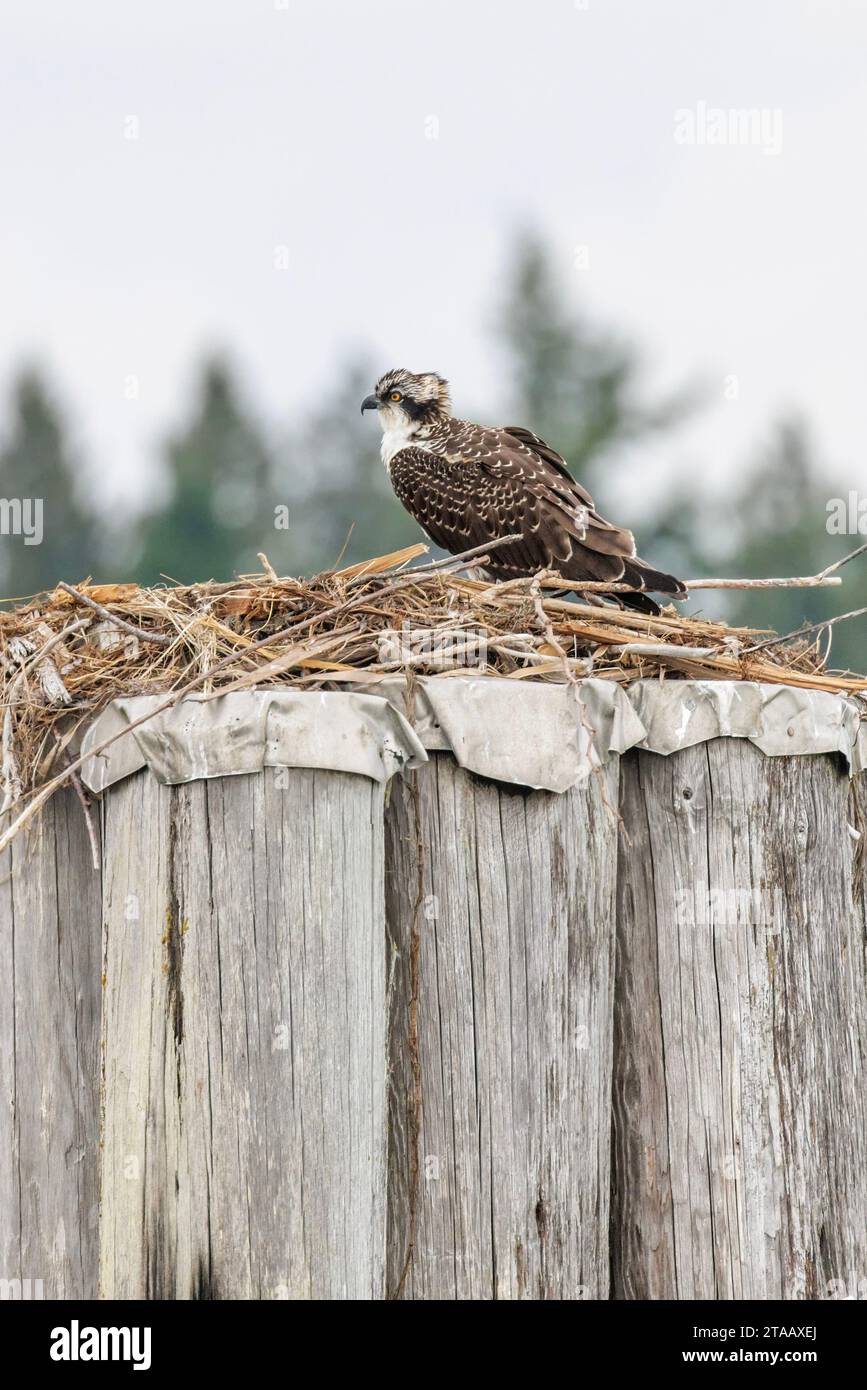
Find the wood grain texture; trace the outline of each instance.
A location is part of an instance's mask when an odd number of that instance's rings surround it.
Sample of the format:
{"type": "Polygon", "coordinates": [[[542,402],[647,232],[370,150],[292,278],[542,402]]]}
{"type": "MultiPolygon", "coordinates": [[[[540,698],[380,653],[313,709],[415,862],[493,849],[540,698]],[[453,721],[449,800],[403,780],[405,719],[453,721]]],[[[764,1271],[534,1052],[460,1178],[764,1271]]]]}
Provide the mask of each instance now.
{"type": "Polygon", "coordinates": [[[114,789],[106,801],[105,1141],[101,1223],[101,1286],[105,1296],[161,1298],[377,1298],[383,1294],[385,1218],[385,969],[381,787],[361,777],[329,772],[276,770],[166,789],[143,772],[114,789]]]}
{"type": "Polygon", "coordinates": [[[94,873],[83,815],[73,792],[61,792],[0,863],[0,1280],[41,1280],[45,1297],[80,1298],[107,1296],[163,1298],[381,1298],[399,1282],[410,1234],[414,1096],[410,1019],[412,928],[419,929],[418,1054],[422,1095],[415,1247],[402,1295],[411,1299],[608,1297],[611,1156],[610,1262],[616,1298],[806,1298],[867,1288],[866,894],[853,830],[867,831],[867,798],[833,757],[766,758],[745,741],[718,740],[666,758],[634,751],[605,770],[606,799],[622,808],[621,836],[596,780],[561,797],[484,783],[439,754],[409,782],[392,782],[383,829],[383,789],[359,776],[281,770],[165,789],[144,772],[114,787],[102,801],[103,874],[94,873]],[[386,1020],[390,1020],[389,1218],[386,1247],[386,1020]],[[101,1218],[97,1223],[100,1065],[104,1066],[101,1218]]]}
{"type": "Polygon", "coordinates": [[[612,1263],[616,1298],[825,1298],[830,1280],[857,1281],[866,1272],[867,1152],[864,922],[853,901],[853,840],[847,829],[848,780],[840,762],[830,757],[767,758],[745,741],[721,739],[666,757],[632,751],[621,763],[621,810],[629,845],[622,841],[618,872],[618,929],[614,1082],[614,1185],[612,1205],[612,1263]]]}
{"type": "Polygon", "coordinates": [[[17,838],[0,860],[0,1105],[0,1279],[29,1281],[30,1296],[49,1298],[93,1298],[97,1287],[98,1136],[101,879],[93,867],[84,814],[73,790],[62,791],[51,800],[27,836],[17,838]],[[33,1292],[41,1280],[41,1295],[33,1292]]]}
{"type": "MultiPolygon", "coordinates": [[[[386,817],[387,917],[396,954],[391,1005],[390,1139],[388,1285],[397,1290],[411,1227],[413,1080],[408,1026],[411,993],[410,945],[419,874],[419,828],[423,845],[419,969],[419,1057],[422,1093],[419,1184],[414,1252],[403,1292],[410,1299],[607,1298],[612,986],[617,818],[603,804],[598,780],[565,794],[529,793],[479,781],[442,754],[417,772],[418,825],[411,785],[393,780],[386,817]]],[[[604,773],[608,800],[616,806],[617,764],[613,759],[604,773]]]]}

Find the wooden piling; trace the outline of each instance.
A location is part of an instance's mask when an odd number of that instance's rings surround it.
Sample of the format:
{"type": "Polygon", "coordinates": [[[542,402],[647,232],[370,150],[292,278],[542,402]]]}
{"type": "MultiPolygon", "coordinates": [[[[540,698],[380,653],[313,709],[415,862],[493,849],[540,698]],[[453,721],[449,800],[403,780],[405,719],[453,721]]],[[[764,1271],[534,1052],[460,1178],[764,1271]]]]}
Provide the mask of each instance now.
{"type": "Polygon", "coordinates": [[[633,1299],[795,1299],[828,1297],[834,1281],[853,1287],[867,1268],[867,1098],[863,916],[853,897],[853,838],[847,831],[848,776],[841,759],[828,755],[768,759],[745,740],[717,739],[665,757],[633,750],[621,762],[621,808],[628,847],[622,841],[618,872],[618,952],[615,1027],[612,1252],[615,1297],[633,1299]]]}
{"type": "Polygon", "coordinates": [[[387,914],[395,961],[391,1014],[391,1061],[388,1291],[412,1299],[563,1299],[607,1297],[612,993],[616,851],[617,759],[610,760],[602,776],[560,796],[484,782],[437,754],[427,766],[392,785],[386,821],[387,914]],[[418,969],[413,980],[413,936],[418,932],[418,969]]]}
{"type": "Polygon", "coordinates": [[[73,789],[54,796],[26,835],[16,839],[0,859],[0,1265],[6,1297],[95,1298],[97,1283],[97,1247],[101,896],[101,875],[94,870],[86,823],[73,789]]]}
{"type": "Polygon", "coordinates": [[[104,844],[106,871],[105,1099],[101,1226],[101,1288],[105,1296],[128,1298],[271,1298],[376,1299],[383,1295],[385,1202],[385,941],[383,912],[382,787],[366,778],[326,771],[269,769],[261,773],[167,788],[143,772],[113,788],[105,803],[104,844]]]}
{"type": "Polygon", "coordinates": [[[101,801],[99,872],[75,791],[59,792],[0,864],[0,1296],[159,1298],[488,1299],[792,1299],[863,1296],[867,1253],[867,1023],[865,851],[867,801],[837,754],[765,757],[747,739],[723,738],[662,756],[634,749],[563,795],[482,780],[442,753],[384,788],[364,775],[274,768],[167,788],[143,770],[108,788],[101,801]]]}

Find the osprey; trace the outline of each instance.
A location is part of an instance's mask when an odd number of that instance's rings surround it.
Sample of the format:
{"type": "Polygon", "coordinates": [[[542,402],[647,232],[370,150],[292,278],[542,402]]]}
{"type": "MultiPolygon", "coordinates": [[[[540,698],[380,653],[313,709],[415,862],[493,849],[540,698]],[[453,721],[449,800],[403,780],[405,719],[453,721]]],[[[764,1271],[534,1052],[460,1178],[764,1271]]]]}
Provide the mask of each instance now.
{"type": "Polygon", "coordinates": [[[417,374],[397,368],[382,376],[360,410],[377,409],[382,429],[382,457],[398,499],[436,545],[456,554],[502,536],[516,535],[521,539],[492,551],[484,568],[496,579],[527,577],[544,568],[554,570],[580,592],[582,581],[625,582],[635,590],[609,596],[623,605],[653,614],[660,610],[646,589],[680,599],[689,596],[683,582],[650,566],[638,557],[632,532],[603,520],[596,510],[591,495],[573,479],[564,460],[534,432],[518,426],[484,427],[452,416],[448,381],[433,372],[417,374]]]}

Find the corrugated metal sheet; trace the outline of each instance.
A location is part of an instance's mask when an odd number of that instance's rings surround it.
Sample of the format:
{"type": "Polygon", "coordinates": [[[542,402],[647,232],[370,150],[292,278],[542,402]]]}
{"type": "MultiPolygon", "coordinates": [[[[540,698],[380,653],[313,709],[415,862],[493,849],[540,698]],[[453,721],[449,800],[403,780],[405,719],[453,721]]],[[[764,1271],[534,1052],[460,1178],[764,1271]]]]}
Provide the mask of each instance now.
{"type": "MultiPolygon", "coordinates": [[[[491,779],[560,792],[584,780],[611,752],[621,753],[634,746],[665,754],[720,736],[746,738],[769,756],[840,752],[854,774],[867,766],[867,706],[862,702],[823,692],[748,682],[638,681],[626,690],[612,682],[589,678],[577,686],[486,677],[432,677],[416,679],[409,690],[401,676],[338,692],[307,692],[281,688],[188,698],[135,730],[84,765],[83,780],[92,791],[100,791],[145,765],[165,784],[258,771],[265,767],[312,767],[354,772],[385,783],[397,770],[427,761],[427,750],[451,750],[460,766],[491,779]]],[[[82,746],[85,753],[162,701],[164,695],[115,700],[88,729],[82,746]]]]}

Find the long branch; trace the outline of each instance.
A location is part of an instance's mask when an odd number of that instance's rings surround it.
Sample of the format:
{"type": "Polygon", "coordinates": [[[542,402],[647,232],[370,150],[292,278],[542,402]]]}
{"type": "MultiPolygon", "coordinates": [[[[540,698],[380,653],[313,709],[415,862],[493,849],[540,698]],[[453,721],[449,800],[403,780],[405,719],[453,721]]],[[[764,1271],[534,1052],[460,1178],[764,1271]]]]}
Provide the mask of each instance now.
{"type": "Polygon", "coordinates": [[[828,576],[821,574],[816,576],[760,579],[733,579],[721,578],[686,581],[686,586],[689,590],[714,589],[764,589],[833,587],[841,585],[842,579],[838,576],[828,576]]]}
{"type": "MultiPolygon", "coordinates": [[[[815,576],[759,579],[717,578],[706,578],[684,581],[684,587],[690,590],[813,588],[838,586],[843,582],[840,577],[823,573],[815,576]]],[[[554,577],[543,581],[543,587],[563,590],[570,588],[582,593],[636,593],[636,585],[623,582],[614,582],[571,580],[554,577]]],[[[651,588],[648,592],[660,592],[651,588]]],[[[520,581],[507,581],[516,584],[520,581]]]]}
{"type": "Polygon", "coordinates": [[[837,623],[867,614],[867,607],[863,607],[794,630],[781,636],[775,636],[768,640],[745,649],[743,653],[745,655],[768,648],[775,645],[798,639],[831,627],[837,623]]]}

